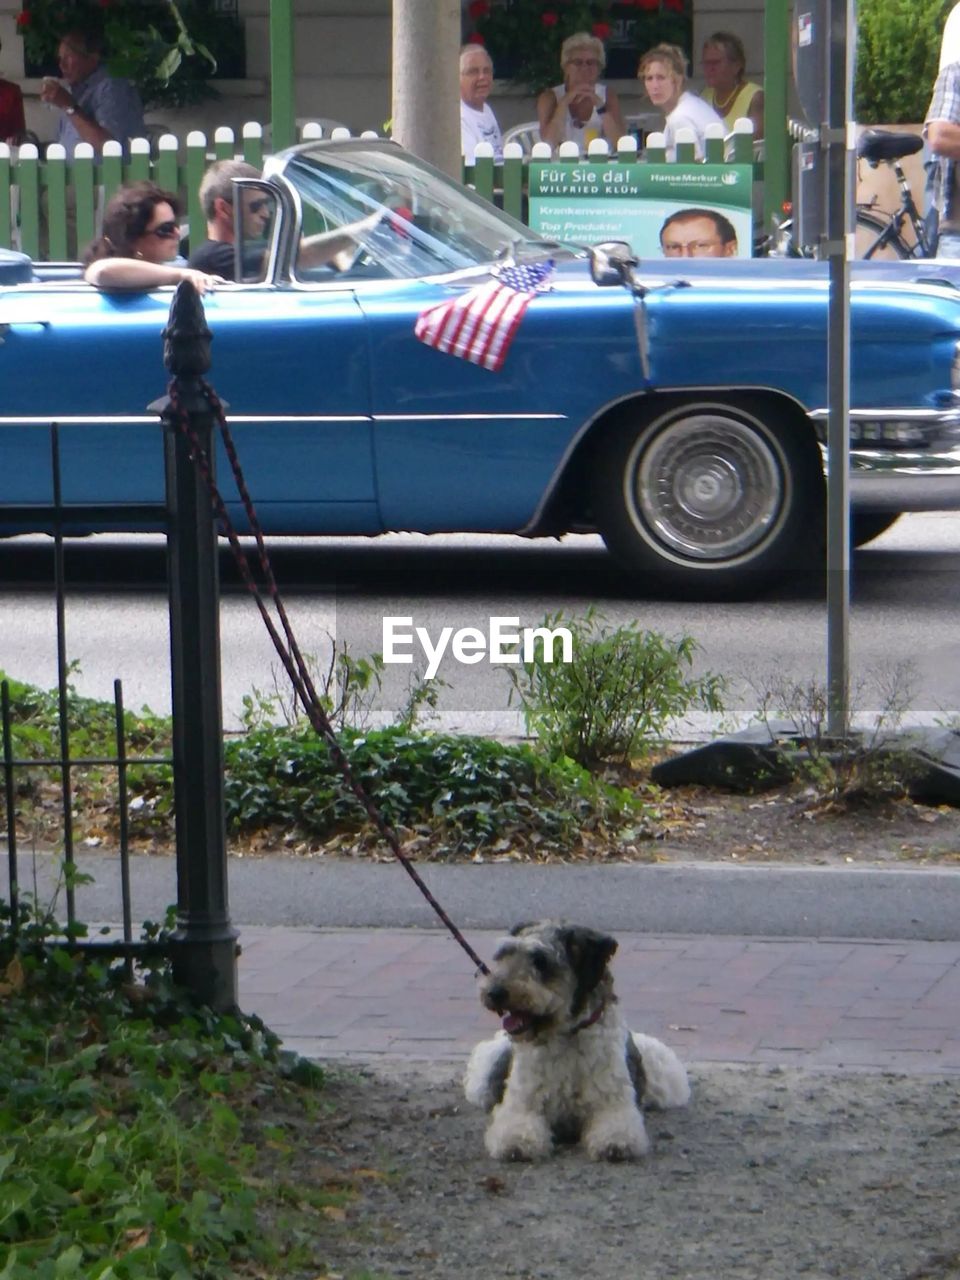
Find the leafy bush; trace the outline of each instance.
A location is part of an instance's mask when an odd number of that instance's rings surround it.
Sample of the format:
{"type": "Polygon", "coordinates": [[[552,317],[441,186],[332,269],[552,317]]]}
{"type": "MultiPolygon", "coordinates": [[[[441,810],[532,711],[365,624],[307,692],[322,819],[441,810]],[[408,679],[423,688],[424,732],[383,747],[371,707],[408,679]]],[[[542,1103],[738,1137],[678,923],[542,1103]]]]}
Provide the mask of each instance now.
{"type": "Polygon", "coordinates": [[[641,630],[636,622],[610,630],[601,614],[591,607],[582,618],[567,618],[560,612],[548,616],[541,625],[550,630],[562,625],[573,633],[573,663],[549,663],[542,645],[534,660],[509,670],[514,692],[521,703],[528,732],[535,733],[543,750],[553,759],[567,757],[587,767],[606,761],[627,762],[645,757],[660,746],[670,723],[694,709],[722,711],[723,680],[712,673],[693,678],[689,675],[697,645],[689,636],[670,641],[656,633],[641,630]]]}
{"type": "MultiPolygon", "coordinates": [[[[375,701],[382,689],[383,658],[380,654],[358,659],[353,658],[345,642],[338,642],[328,636],[331,641],[330,656],[325,668],[314,655],[304,655],[304,663],[321,705],[332,726],[337,730],[346,726],[361,728],[367,724],[375,701]]],[[[283,667],[271,666],[272,690],[268,692],[255,687],[252,693],[243,697],[242,724],[247,731],[284,722],[288,727],[306,723],[305,713],[289,681],[289,677],[283,667]]]]}
{"type": "Polygon", "coordinates": [[[221,1280],[310,1264],[316,1271],[322,1224],[310,1200],[313,1188],[289,1186],[289,1175],[275,1173],[268,1150],[284,1136],[273,1127],[282,1109],[316,1116],[322,1073],[279,1051],[277,1040],[257,1019],[216,1014],[189,1006],[157,969],[144,986],[126,983],[122,970],[43,945],[42,912],[21,921],[20,950],[12,946],[10,909],[0,902],[0,1255],[4,1280],[189,1280],[193,1277],[221,1280]]]}
{"type": "Polygon", "coordinates": [[[208,81],[216,74],[236,76],[244,74],[244,32],[236,17],[225,16],[201,0],[184,0],[179,6],[170,0],[26,0],[16,19],[18,33],[23,37],[27,74],[58,74],[57,47],[65,31],[77,29],[103,37],[107,65],[112,74],[130,79],[138,88],[145,106],[182,106],[220,96],[208,81]]]}
{"type": "MultiPolygon", "coordinates": [[[[572,761],[549,762],[527,745],[505,745],[493,740],[457,735],[418,735],[396,726],[362,733],[347,729],[339,739],[355,775],[366,784],[387,821],[399,829],[427,825],[443,853],[474,849],[503,836],[533,831],[542,839],[559,847],[579,839],[584,832],[619,826],[643,813],[643,805],[624,790],[598,782],[572,761]]],[[[366,825],[366,814],[351,792],[346,790],[325,742],[308,728],[289,730],[258,730],[226,744],[226,805],[228,822],[233,830],[255,830],[278,825],[318,838],[366,825]]]]}
{"type": "Polygon", "coordinates": [[[473,29],[470,38],[482,42],[491,54],[496,74],[510,78],[534,93],[561,81],[560,50],[563,41],[574,33],[588,31],[606,44],[608,57],[607,77],[634,76],[639,55],[660,42],[674,43],[690,54],[692,38],[692,8],[687,0],[560,0],[475,0],[466,7],[473,29]]]}
{"type": "MultiPolygon", "coordinates": [[[[443,855],[486,848],[500,841],[561,851],[580,844],[585,833],[597,837],[645,818],[644,801],[595,779],[570,760],[551,761],[527,745],[509,746],[478,737],[416,733],[412,727],[424,705],[431,706],[440,682],[414,682],[397,725],[369,731],[343,720],[366,721],[380,683],[380,658],[355,660],[340,652],[325,673],[317,673],[318,691],[339,727],[339,739],[357,776],[365,783],[388,822],[399,828],[417,828],[426,852],[443,855]]],[[[317,841],[359,832],[368,826],[366,813],[346,787],[328,749],[275,680],[275,693],[256,692],[245,700],[246,733],[225,739],[225,803],[228,829],[232,835],[265,832],[281,826],[291,839],[317,841]]],[[[59,735],[57,694],[11,681],[14,756],[52,761],[49,769],[17,772],[18,823],[42,842],[60,840],[59,735]]],[[[129,764],[131,836],[169,845],[172,841],[172,770],[167,766],[129,764]]],[[[73,768],[75,835],[116,833],[114,768],[97,766],[73,768]]],[[[71,688],[68,700],[72,755],[109,759],[115,752],[112,704],[78,696],[71,688]]],[[[170,720],[145,711],[125,715],[130,753],[170,754],[170,720]]]]}
{"type": "MultiPolygon", "coordinates": [[[[33,825],[40,839],[59,831],[60,817],[55,808],[59,799],[59,760],[62,755],[58,691],[44,690],[11,678],[0,670],[0,680],[8,683],[10,703],[12,754],[17,759],[52,762],[49,768],[20,769],[16,775],[18,815],[22,825],[33,825]]],[[[149,805],[133,810],[133,828],[144,828],[157,811],[170,813],[171,770],[167,765],[135,764],[136,757],[155,758],[169,757],[171,749],[171,721],[142,707],[138,712],[124,711],[123,731],[130,763],[127,776],[130,794],[151,800],[149,805]]],[[[71,683],[67,686],[66,709],[71,759],[110,759],[116,755],[116,716],[113,702],[80,696],[71,683]]],[[[115,771],[110,766],[96,765],[76,768],[71,775],[80,813],[111,805],[115,771]]],[[[0,792],[0,818],[5,818],[5,796],[0,792]]]]}
{"type": "Polygon", "coordinates": [[[915,672],[909,661],[875,671],[870,678],[859,681],[851,694],[851,719],[864,719],[857,709],[868,701],[873,708],[868,729],[852,730],[840,739],[829,733],[829,694],[825,683],[812,678],[798,678],[779,671],[753,684],[760,696],[758,715],[783,753],[796,778],[812,789],[818,803],[834,806],[875,803],[906,796],[919,767],[906,742],[894,738],[914,697],[915,672]]]}
{"type": "Polygon", "coordinates": [[[854,94],[856,120],[862,124],[920,123],[925,118],[938,70],[940,45],[945,19],[955,0],[859,0],[857,7],[858,36],[854,94]]]}

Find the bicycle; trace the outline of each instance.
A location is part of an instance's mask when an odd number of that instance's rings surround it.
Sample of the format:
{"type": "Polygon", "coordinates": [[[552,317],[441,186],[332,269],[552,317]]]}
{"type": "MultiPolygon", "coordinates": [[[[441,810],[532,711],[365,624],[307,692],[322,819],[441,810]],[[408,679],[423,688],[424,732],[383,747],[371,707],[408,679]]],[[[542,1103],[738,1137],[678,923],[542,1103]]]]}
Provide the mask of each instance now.
{"type": "Polygon", "coordinates": [[[900,204],[892,213],[876,209],[875,200],[858,204],[856,210],[856,259],[913,259],[934,257],[936,246],[915,203],[910,186],[900,162],[904,157],[915,154],[923,148],[922,138],[912,134],[867,129],[860,137],[857,147],[858,158],[865,160],[875,169],[883,162],[892,168],[898,185],[900,204]],[[906,225],[912,230],[916,242],[910,244],[903,234],[906,225]]]}
{"type": "MultiPolygon", "coordinates": [[[[884,163],[892,167],[898,185],[900,201],[898,208],[892,212],[878,209],[875,200],[857,203],[855,218],[855,258],[860,259],[897,260],[935,257],[936,247],[935,236],[931,235],[917,206],[900,160],[922,149],[923,139],[912,134],[867,129],[860,138],[857,147],[858,159],[866,160],[874,169],[884,163]],[[914,243],[910,244],[903,233],[907,224],[913,232],[914,243]]],[[[784,205],[784,217],[774,218],[772,230],[757,236],[754,247],[754,257],[780,257],[811,258],[816,256],[815,246],[796,243],[791,206],[784,205]]]]}

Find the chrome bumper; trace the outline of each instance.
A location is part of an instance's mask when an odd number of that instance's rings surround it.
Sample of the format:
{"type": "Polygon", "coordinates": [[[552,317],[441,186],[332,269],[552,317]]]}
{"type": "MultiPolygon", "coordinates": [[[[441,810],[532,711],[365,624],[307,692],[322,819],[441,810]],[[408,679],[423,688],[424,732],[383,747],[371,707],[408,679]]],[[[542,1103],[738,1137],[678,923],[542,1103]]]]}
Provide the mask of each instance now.
{"type": "MultiPolygon", "coordinates": [[[[853,410],[850,414],[851,437],[850,460],[850,503],[852,509],[902,512],[936,510],[960,510],[960,408],[941,410],[853,410]],[[893,435],[903,435],[904,440],[890,440],[893,435]],[[867,445],[867,439],[878,442],[867,445]]],[[[825,475],[828,471],[825,435],[827,410],[819,410],[809,414],[817,428],[825,475]]]]}

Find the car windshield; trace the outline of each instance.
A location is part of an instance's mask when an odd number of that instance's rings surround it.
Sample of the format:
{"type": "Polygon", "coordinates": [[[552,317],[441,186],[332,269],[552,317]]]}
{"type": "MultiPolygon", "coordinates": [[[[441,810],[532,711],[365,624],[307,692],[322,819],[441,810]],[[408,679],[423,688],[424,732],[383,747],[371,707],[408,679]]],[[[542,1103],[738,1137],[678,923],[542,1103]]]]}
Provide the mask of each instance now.
{"type": "MultiPolygon", "coordinates": [[[[410,278],[448,273],[487,264],[508,251],[519,256],[534,256],[553,247],[523,225],[425,163],[389,143],[353,142],[322,143],[299,150],[277,167],[298,192],[302,206],[304,237],[331,231],[379,213],[380,221],[357,235],[360,252],[349,273],[383,277],[410,278]]],[[[298,269],[297,274],[309,279],[310,271],[298,269]]]]}

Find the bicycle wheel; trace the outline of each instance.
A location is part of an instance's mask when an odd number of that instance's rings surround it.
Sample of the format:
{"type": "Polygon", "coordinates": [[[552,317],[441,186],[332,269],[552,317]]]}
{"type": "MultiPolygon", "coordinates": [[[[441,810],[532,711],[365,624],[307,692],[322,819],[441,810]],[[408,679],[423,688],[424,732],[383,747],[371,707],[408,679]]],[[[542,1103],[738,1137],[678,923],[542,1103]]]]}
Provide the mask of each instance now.
{"type": "Polygon", "coordinates": [[[908,259],[914,256],[912,251],[898,233],[892,221],[862,209],[858,208],[856,214],[855,243],[855,255],[856,259],[887,260],[908,259]]]}

